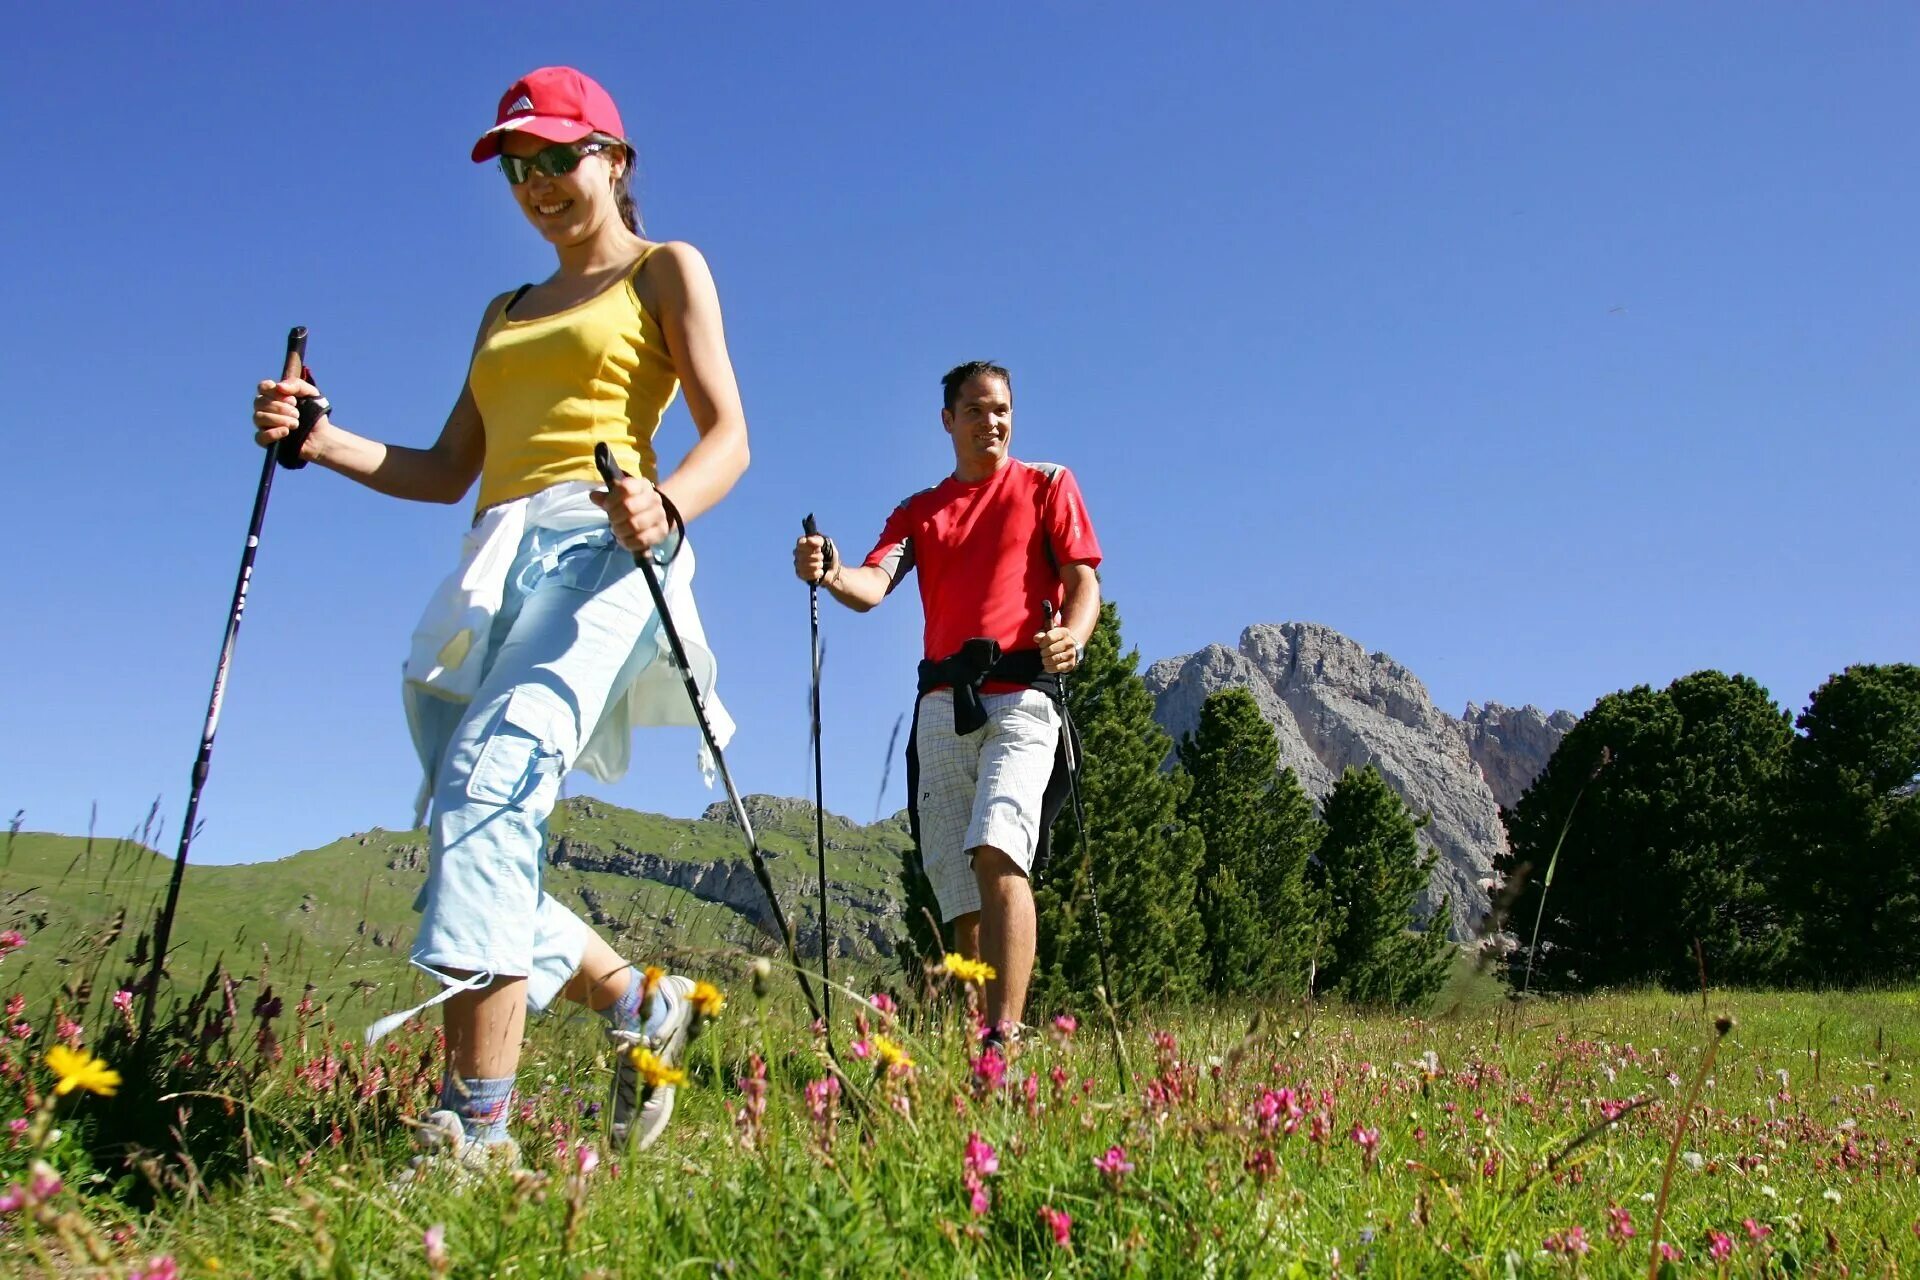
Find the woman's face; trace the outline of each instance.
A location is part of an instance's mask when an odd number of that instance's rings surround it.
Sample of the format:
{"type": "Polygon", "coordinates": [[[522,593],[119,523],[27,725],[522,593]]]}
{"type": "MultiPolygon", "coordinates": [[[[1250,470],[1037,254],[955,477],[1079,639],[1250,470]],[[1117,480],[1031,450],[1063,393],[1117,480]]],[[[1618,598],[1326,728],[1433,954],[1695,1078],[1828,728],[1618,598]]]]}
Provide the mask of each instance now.
{"type": "MultiPolygon", "coordinates": [[[[573,171],[554,177],[532,167],[525,182],[508,185],[528,221],[551,243],[559,247],[578,244],[598,233],[607,218],[619,219],[612,183],[625,164],[625,155],[617,145],[581,157],[573,171]]],[[[511,133],[502,139],[502,152],[526,159],[555,144],[530,136],[511,133]]]]}

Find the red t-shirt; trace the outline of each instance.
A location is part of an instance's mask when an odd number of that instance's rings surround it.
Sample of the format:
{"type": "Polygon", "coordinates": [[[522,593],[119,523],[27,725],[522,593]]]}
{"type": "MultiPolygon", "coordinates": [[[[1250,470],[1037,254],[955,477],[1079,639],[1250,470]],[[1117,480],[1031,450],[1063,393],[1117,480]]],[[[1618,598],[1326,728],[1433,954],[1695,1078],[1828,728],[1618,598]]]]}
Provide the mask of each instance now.
{"type": "MultiPolygon", "coordinates": [[[[936,661],[952,655],[971,637],[996,639],[1005,651],[1034,648],[1032,637],[1043,629],[1042,601],[1052,602],[1057,616],[1064,599],[1060,568],[1074,563],[1097,567],[1102,557],[1077,481],[1065,466],[1009,460],[990,479],[970,483],[951,477],[906,499],[893,512],[864,564],[886,569],[896,586],[904,574],[917,567],[925,618],[925,656],[936,661]]],[[[988,682],[987,691],[1015,688],[988,682]]]]}

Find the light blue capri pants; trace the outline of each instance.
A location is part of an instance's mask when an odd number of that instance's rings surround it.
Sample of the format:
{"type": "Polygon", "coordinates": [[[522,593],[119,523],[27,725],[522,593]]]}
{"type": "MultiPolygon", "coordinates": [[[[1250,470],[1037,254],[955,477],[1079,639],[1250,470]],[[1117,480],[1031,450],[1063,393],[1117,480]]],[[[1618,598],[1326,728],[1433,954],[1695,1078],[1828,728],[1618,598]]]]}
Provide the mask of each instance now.
{"type": "Polygon", "coordinates": [[[658,654],[656,613],[643,576],[607,528],[563,531],[529,528],[508,577],[503,607],[494,620],[488,666],[470,704],[437,703],[429,713],[455,719],[434,780],[429,814],[430,868],[417,907],[423,914],[412,962],[447,979],[450,972],[528,979],[527,1004],[536,1013],[551,1003],[582,962],[589,926],[541,887],[546,827],[561,785],[608,706],[658,654]]]}

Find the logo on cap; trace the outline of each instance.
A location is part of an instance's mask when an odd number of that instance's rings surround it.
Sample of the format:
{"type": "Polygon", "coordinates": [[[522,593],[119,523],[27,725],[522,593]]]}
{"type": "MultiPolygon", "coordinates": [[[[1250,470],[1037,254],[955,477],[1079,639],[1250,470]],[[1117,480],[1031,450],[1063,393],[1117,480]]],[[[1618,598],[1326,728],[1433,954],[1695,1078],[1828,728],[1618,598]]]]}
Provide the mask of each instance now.
{"type": "Polygon", "coordinates": [[[510,115],[525,112],[530,112],[534,110],[534,105],[529,96],[523,94],[508,107],[506,114],[510,115]]]}

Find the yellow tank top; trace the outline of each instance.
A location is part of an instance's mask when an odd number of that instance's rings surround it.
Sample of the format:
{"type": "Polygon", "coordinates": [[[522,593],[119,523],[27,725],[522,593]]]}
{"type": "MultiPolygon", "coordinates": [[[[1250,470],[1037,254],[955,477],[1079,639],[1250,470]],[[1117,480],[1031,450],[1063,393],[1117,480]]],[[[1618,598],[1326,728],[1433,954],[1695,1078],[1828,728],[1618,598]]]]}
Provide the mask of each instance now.
{"type": "Polygon", "coordinates": [[[623,470],[658,480],[653,437],[678,388],[677,374],[658,325],[639,300],[631,280],[656,246],[650,246],[620,282],[562,312],[521,321],[502,313],[492,323],[473,357],[468,382],[484,425],[485,453],[476,508],[482,511],[566,480],[599,481],[592,454],[597,443],[608,442],[623,470]]]}

